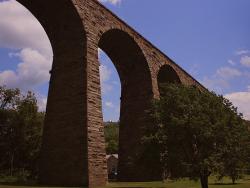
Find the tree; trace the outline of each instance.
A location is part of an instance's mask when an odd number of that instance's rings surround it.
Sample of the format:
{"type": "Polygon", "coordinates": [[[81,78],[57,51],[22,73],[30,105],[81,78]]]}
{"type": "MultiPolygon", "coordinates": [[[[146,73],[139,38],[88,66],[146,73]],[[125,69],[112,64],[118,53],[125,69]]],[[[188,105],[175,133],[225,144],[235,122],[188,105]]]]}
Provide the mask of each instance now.
{"type": "Polygon", "coordinates": [[[104,129],[105,136],[106,148],[106,153],[109,154],[117,154],[118,152],[119,135],[119,124],[117,123],[112,122],[110,123],[105,123],[104,126],[105,126],[104,129]]]}
{"type": "Polygon", "coordinates": [[[8,170],[10,176],[15,175],[12,173],[22,173],[26,172],[32,177],[36,176],[38,169],[38,158],[40,149],[43,121],[44,117],[44,113],[38,112],[37,102],[34,94],[28,91],[24,96],[19,89],[8,89],[5,87],[0,87],[0,148],[1,152],[0,161],[1,169],[8,170]]]}
{"type": "MultiPolygon", "coordinates": [[[[191,87],[175,84],[169,84],[161,86],[161,95],[160,99],[154,102],[153,115],[157,123],[156,125],[144,139],[148,141],[148,142],[157,143],[155,147],[159,149],[160,156],[163,170],[167,176],[172,178],[189,177],[192,179],[200,179],[202,188],[208,188],[208,178],[212,172],[216,171],[223,163],[224,157],[227,157],[224,151],[228,151],[228,146],[231,139],[230,136],[235,131],[242,131],[239,127],[243,126],[241,114],[238,114],[236,108],[233,107],[231,103],[223,97],[207,91],[201,91],[195,87],[191,87]]],[[[233,138],[238,140],[238,136],[233,138]]]]}
{"type": "Polygon", "coordinates": [[[20,132],[15,125],[16,125],[14,120],[16,115],[15,113],[16,107],[17,107],[20,100],[19,101],[20,91],[17,89],[7,89],[4,87],[0,87],[0,140],[0,148],[2,153],[1,158],[2,164],[1,162],[2,169],[5,169],[8,165],[10,175],[14,174],[13,173],[14,159],[17,148],[17,143],[16,145],[18,139],[17,132],[20,132]]]}
{"type": "MultiPolygon", "coordinates": [[[[242,169],[248,168],[248,162],[250,155],[250,136],[248,128],[248,126],[244,120],[243,124],[241,120],[241,122],[238,122],[237,118],[236,120],[234,115],[231,115],[231,117],[228,122],[229,128],[225,133],[226,134],[225,139],[226,142],[224,146],[224,147],[219,148],[221,149],[218,153],[220,154],[221,162],[221,166],[220,164],[217,173],[218,171],[218,179],[220,179],[224,177],[225,176],[229,176],[231,179],[234,185],[236,180],[242,177],[242,169]]],[[[233,110],[227,113],[232,113],[236,113],[237,109],[231,109],[233,110]]],[[[226,105],[231,105],[230,101],[226,101],[226,105]]]]}

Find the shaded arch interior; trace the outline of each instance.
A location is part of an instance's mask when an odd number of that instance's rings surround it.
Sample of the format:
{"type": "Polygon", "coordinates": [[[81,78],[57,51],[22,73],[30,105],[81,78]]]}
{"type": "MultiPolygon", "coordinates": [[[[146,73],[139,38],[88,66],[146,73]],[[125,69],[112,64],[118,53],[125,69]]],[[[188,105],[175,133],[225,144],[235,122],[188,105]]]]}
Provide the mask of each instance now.
{"type": "MultiPolygon", "coordinates": [[[[121,84],[125,90],[125,86],[136,87],[133,85],[139,85],[134,81],[140,81],[145,83],[140,86],[150,89],[152,88],[150,72],[147,62],[141,49],[130,35],[123,31],[117,29],[113,29],[108,31],[102,35],[98,45],[110,58],[114,64],[118,72],[120,78],[121,84]],[[136,77],[130,77],[134,75],[136,77]],[[129,84],[133,82],[135,84],[129,84]]],[[[138,93],[134,90],[133,90],[134,95],[138,93]]]]}
{"type": "Polygon", "coordinates": [[[181,82],[181,81],[178,75],[174,69],[169,65],[163,65],[160,69],[158,73],[157,78],[159,91],[161,94],[161,87],[166,84],[173,83],[180,84],[181,82]]]}
{"type": "Polygon", "coordinates": [[[52,185],[75,186],[88,185],[87,142],[87,132],[86,85],[87,76],[86,69],[86,36],[83,24],[74,4],[71,0],[60,0],[60,3],[54,0],[50,1],[46,0],[16,0],[28,9],[38,20],[46,31],[51,43],[54,55],[53,60],[46,113],[43,135],[43,140],[39,176],[39,180],[41,184],[52,185]]]}
{"type": "Polygon", "coordinates": [[[102,35],[98,45],[109,57],[114,64],[120,77],[121,85],[121,100],[119,142],[119,152],[118,175],[119,181],[136,181],[150,179],[152,176],[150,170],[145,171],[146,165],[139,164],[137,160],[137,156],[141,148],[141,138],[143,134],[142,127],[147,125],[150,121],[149,116],[146,111],[149,109],[153,95],[152,88],[152,82],[150,70],[147,62],[141,49],[131,36],[125,32],[117,29],[113,29],[106,32],[102,35]]]}

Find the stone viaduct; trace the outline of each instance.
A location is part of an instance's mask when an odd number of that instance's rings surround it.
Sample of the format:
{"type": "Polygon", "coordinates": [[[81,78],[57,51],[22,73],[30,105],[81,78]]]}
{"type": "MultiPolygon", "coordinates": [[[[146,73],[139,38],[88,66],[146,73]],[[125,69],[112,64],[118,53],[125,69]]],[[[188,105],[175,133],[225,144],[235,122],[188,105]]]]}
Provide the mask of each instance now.
{"type": "Polygon", "coordinates": [[[159,97],[158,83],[177,81],[187,85],[194,85],[202,87],[196,80],[133,29],[107,9],[96,0],[17,0],[31,12],[43,26],[50,40],[54,54],[48,98],[47,110],[44,130],[39,178],[41,183],[49,185],[80,186],[80,185],[94,187],[105,185],[107,181],[107,171],[101,101],[100,77],[99,72],[98,47],[102,49],[110,58],[114,64],[120,77],[122,91],[121,100],[119,155],[119,181],[146,181],[157,180],[161,178],[161,170],[157,162],[149,164],[143,161],[143,156],[137,161],[141,151],[140,141],[144,131],[140,127],[153,123],[147,111],[153,98],[159,97]]]}

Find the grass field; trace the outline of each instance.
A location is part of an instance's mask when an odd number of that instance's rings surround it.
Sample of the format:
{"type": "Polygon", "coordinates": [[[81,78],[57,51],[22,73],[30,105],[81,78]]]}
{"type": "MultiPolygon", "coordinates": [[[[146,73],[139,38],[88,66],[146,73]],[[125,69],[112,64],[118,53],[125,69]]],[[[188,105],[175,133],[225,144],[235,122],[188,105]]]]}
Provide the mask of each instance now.
{"type": "MultiPolygon", "coordinates": [[[[198,182],[186,180],[181,180],[179,181],[169,181],[165,183],[160,182],[140,183],[111,183],[106,186],[109,188],[200,188],[200,184],[199,180],[198,182]]],[[[214,178],[210,178],[209,184],[209,188],[250,188],[250,177],[245,177],[245,178],[237,182],[237,184],[233,185],[232,185],[230,180],[229,179],[225,179],[221,182],[216,182],[214,178]]]]}
{"type": "MultiPolygon", "coordinates": [[[[169,181],[165,183],[159,182],[151,182],[145,183],[141,182],[135,183],[110,183],[105,187],[103,188],[200,188],[200,184],[201,183],[192,181],[186,180],[182,180],[178,181],[169,181]]],[[[210,178],[209,184],[209,188],[250,188],[250,176],[249,176],[237,182],[237,184],[233,185],[231,184],[230,180],[226,179],[224,181],[220,182],[216,182],[215,183],[214,178],[210,178]]],[[[17,185],[19,186],[9,185],[1,185],[0,183],[0,188],[37,188],[37,186],[25,186],[17,185]]],[[[49,188],[47,187],[39,187],[42,188],[49,188]]]]}

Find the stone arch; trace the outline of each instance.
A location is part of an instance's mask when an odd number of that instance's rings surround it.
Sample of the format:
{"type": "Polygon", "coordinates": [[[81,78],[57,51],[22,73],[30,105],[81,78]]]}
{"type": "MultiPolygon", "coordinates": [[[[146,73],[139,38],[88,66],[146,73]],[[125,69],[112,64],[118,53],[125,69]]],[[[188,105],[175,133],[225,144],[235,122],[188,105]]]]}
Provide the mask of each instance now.
{"type": "MultiPolygon", "coordinates": [[[[117,29],[111,29],[104,33],[101,37],[99,41],[98,45],[110,58],[114,64],[118,72],[121,82],[122,88],[123,90],[127,89],[131,89],[130,95],[134,95],[135,97],[142,93],[144,94],[147,93],[152,96],[152,81],[149,67],[146,59],[141,49],[134,39],[130,35],[124,31],[117,29]],[[139,88],[137,86],[143,87],[144,91],[140,91],[138,92],[139,88]],[[134,89],[129,88],[127,87],[133,87],[134,89]]],[[[126,98],[125,92],[123,92],[125,96],[121,96],[126,98]]]]}
{"type": "Polygon", "coordinates": [[[180,78],[175,70],[169,65],[163,65],[160,69],[158,73],[157,78],[159,93],[161,93],[161,86],[165,84],[172,83],[177,83],[177,84],[181,83],[181,82],[180,78]]]}
{"type": "Polygon", "coordinates": [[[141,49],[134,39],[126,32],[118,29],[111,29],[103,34],[100,39],[98,46],[107,54],[114,64],[120,77],[121,85],[121,100],[119,142],[119,152],[118,175],[119,181],[137,181],[149,179],[153,176],[148,168],[146,171],[146,166],[137,162],[138,153],[140,153],[141,147],[141,139],[143,135],[142,127],[147,125],[151,120],[147,111],[150,107],[153,96],[152,87],[152,82],[150,70],[146,59],[141,49]]]}
{"type": "MultiPolygon", "coordinates": [[[[100,89],[97,54],[98,45],[106,52],[116,66],[121,79],[122,90],[121,105],[121,121],[119,173],[119,180],[126,181],[144,181],[159,180],[161,176],[161,168],[157,162],[145,162],[140,140],[143,135],[142,127],[154,125],[147,111],[150,107],[154,96],[152,87],[157,88],[155,75],[151,76],[152,72],[158,69],[159,56],[168,61],[167,57],[119,18],[95,0],[50,0],[16,0],[30,10],[43,26],[50,40],[54,55],[48,98],[44,130],[41,158],[41,165],[39,177],[41,184],[67,186],[83,186],[96,187],[105,185],[107,178],[107,173],[105,157],[105,148],[100,98],[100,89]],[[98,43],[98,35],[106,28],[121,28],[125,30],[113,29],[105,32],[98,43]],[[150,54],[151,49],[158,51],[154,54],[150,54]],[[84,23],[87,29],[85,34],[84,23]],[[151,63],[145,60],[150,59],[151,63]]],[[[184,82],[200,84],[177,65],[173,64],[184,82]]],[[[169,70],[159,74],[168,75],[169,70]]]]}
{"type": "Polygon", "coordinates": [[[49,90],[45,121],[43,135],[43,141],[40,160],[39,180],[41,184],[52,185],[77,186],[88,184],[87,141],[86,108],[86,82],[87,78],[86,67],[87,63],[86,56],[86,36],[82,20],[79,15],[73,0],[60,0],[60,3],[54,0],[50,1],[46,0],[16,0],[25,7],[36,17],[43,27],[49,37],[53,51],[53,60],[49,90]]]}

